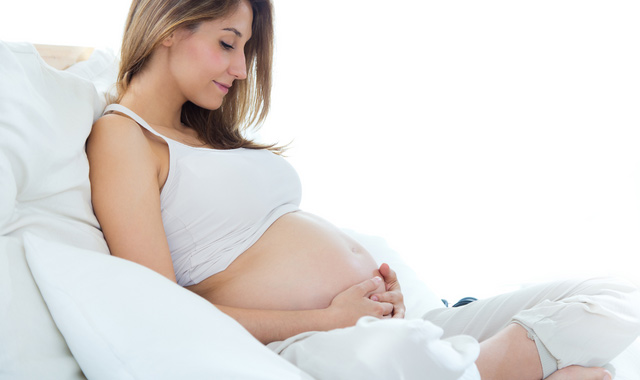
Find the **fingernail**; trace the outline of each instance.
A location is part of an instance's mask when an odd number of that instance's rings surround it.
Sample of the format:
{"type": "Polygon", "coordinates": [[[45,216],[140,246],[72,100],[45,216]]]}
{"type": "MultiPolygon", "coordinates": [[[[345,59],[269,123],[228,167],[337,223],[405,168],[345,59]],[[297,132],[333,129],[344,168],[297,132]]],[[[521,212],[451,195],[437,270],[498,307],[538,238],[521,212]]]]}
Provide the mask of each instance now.
{"type": "Polygon", "coordinates": [[[379,276],[375,276],[373,279],[374,282],[377,283],[377,284],[382,282],[382,280],[379,276]]]}
{"type": "Polygon", "coordinates": [[[605,370],[605,375],[603,379],[604,380],[612,380],[612,376],[610,372],[605,370]]]}
{"type": "Polygon", "coordinates": [[[379,301],[379,298],[378,297],[374,295],[375,296],[371,296],[371,300],[373,301],[377,301],[375,302],[379,301]]]}

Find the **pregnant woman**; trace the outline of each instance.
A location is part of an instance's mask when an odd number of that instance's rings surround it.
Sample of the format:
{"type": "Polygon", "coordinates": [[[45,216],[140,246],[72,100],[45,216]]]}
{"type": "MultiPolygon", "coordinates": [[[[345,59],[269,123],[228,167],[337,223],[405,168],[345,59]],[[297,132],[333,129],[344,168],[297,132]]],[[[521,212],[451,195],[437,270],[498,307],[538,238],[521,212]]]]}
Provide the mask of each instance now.
{"type": "MultiPolygon", "coordinates": [[[[277,352],[300,365],[299,352],[306,350],[310,356],[324,357],[314,342],[333,342],[346,351],[357,351],[363,343],[358,337],[362,327],[391,322],[400,331],[442,330],[445,336],[468,334],[475,338],[466,359],[446,370],[453,378],[478,372],[483,379],[602,379],[610,376],[601,366],[628,346],[640,332],[640,299],[637,288],[610,279],[560,283],[477,302],[460,310],[446,309],[429,313],[420,321],[403,321],[405,311],[400,285],[394,271],[385,264],[378,267],[366,249],[325,220],[300,210],[301,188],[297,174],[279,153],[283,150],[274,145],[261,145],[243,137],[243,127],[262,123],[269,110],[273,43],[272,6],[270,0],[133,0],[126,24],[117,86],[118,96],[96,123],[87,144],[94,209],[112,254],[144,265],[202,296],[239,322],[263,343],[289,341],[278,346],[277,352]]],[[[422,352],[413,363],[398,369],[398,376],[437,378],[438,356],[429,342],[439,340],[442,333],[432,338],[423,333],[422,352]]],[[[401,345],[388,348],[388,355],[406,356],[401,345]]],[[[311,365],[302,369],[315,373],[311,365]]]]}

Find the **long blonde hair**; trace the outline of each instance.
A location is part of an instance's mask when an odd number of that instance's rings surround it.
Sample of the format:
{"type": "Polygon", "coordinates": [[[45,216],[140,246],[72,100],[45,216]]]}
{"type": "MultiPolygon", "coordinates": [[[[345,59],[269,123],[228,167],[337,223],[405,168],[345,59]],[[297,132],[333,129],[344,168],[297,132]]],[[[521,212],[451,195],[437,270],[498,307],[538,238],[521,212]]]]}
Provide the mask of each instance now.
{"type": "Polygon", "coordinates": [[[226,95],[220,108],[213,110],[204,109],[190,102],[184,104],[181,114],[182,123],[196,130],[202,140],[218,149],[250,148],[255,149],[270,149],[279,153],[284,149],[273,145],[261,145],[245,138],[242,132],[251,127],[258,128],[264,121],[269,111],[271,90],[273,45],[273,11],[271,0],[133,0],[126,23],[121,51],[120,67],[116,87],[119,95],[116,102],[120,101],[130,85],[132,78],[142,70],[156,48],[175,31],[180,28],[195,29],[202,22],[222,18],[234,12],[242,1],[248,1],[253,11],[252,36],[245,45],[247,79],[235,83],[226,95]]]}

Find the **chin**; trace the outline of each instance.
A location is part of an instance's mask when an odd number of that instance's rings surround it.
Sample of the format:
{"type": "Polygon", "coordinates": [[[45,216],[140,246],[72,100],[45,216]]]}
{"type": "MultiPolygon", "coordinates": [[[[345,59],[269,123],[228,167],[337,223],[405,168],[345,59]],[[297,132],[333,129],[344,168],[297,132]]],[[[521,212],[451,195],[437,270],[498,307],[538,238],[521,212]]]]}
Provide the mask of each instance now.
{"type": "Polygon", "coordinates": [[[217,101],[213,101],[209,100],[209,101],[200,102],[192,101],[195,105],[204,109],[212,111],[216,110],[220,108],[222,104],[222,100],[217,101]]]}

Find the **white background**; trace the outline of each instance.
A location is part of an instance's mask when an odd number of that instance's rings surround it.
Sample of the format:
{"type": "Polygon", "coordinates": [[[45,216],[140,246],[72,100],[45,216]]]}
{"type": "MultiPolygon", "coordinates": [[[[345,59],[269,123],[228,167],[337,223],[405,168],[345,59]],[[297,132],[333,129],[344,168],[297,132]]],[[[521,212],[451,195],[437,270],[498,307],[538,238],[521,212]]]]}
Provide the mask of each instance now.
{"type": "MultiPolygon", "coordinates": [[[[293,143],[288,155],[303,180],[303,208],[344,227],[385,237],[439,295],[452,301],[465,296],[483,297],[535,282],[558,277],[615,274],[640,282],[637,262],[640,249],[640,9],[636,1],[481,1],[275,0],[277,41],[272,113],[262,132],[266,139],[293,143]]],[[[58,0],[3,3],[0,7],[0,39],[41,43],[109,47],[117,51],[129,1],[58,0]]]]}

